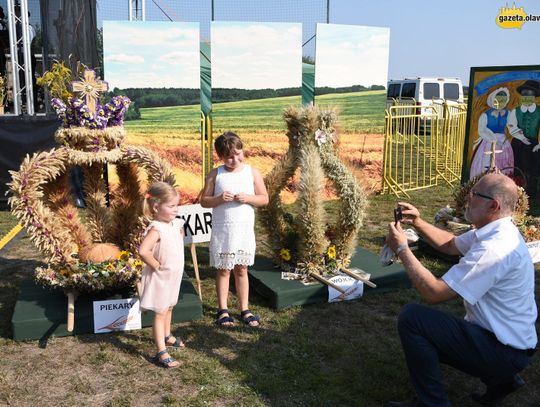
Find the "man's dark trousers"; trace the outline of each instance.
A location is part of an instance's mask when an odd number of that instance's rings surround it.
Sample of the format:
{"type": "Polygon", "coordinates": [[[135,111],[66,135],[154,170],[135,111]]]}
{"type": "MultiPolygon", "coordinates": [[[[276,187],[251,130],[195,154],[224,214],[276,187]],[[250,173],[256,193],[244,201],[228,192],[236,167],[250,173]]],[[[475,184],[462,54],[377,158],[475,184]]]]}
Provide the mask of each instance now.
{"type": "Polygon", "coordinates": [[[515,349],[499,342],[493,333],[474,324],[427,306],[416,304],[409,304],[403,307],[398,318],[398,329],[412,382],[422,407],[442,407],[450,405],[443,382],[440,363],[444,363],[475,377],[479,377],[486,385],[490,386],[510,382],[514,376],[528,365],[529,361],[526,351],[515,349]]]}

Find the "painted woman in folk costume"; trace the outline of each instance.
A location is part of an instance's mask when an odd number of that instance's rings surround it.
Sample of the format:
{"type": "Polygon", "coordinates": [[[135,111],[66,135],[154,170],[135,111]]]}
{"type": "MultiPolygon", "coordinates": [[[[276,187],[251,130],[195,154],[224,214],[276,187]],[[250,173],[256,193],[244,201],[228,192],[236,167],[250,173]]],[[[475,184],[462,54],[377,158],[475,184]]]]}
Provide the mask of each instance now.
{"type": "Polygon", "coordinates": [[[495,161],[495,166],[507,175],[513,174],[514,158],[512,149],[510,143],[505,134],[505,128],[507,124],[508,114],[506,107],[510,99],[510,94],[508,88],[504,87],[500,87],[489,94],[486,103],[490,108],[480,116],[478,123],[478,138],[475,142],[474,151],[470,171],[470,178],[476,176],[490,168],[492,147],[494,142],[496,142],[495,150],[497,151],[495,161]]]}

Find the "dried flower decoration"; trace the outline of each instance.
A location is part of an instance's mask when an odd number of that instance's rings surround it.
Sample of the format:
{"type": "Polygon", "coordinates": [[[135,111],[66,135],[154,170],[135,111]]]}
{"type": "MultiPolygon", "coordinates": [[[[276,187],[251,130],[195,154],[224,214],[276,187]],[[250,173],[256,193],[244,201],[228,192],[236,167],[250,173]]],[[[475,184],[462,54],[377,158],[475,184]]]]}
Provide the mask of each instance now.
{"type": "Polygon", "coordinates": [[[326,133],[323,130],[319,129],[315,132],[315,139],[317,143],[320,147],[320,145],[327,142],[327,137],[326,133]]]}
{"type": "Polygon", "coordinates": [[[55,62],[50,70],[38,79],[38,84],[45,86],[53,97],[51,103],[57,114],[62,119],[64,128],[83,127],[90,129],[101,130],[113,126],[122,126],[124,117],[131,102],[129,98],[122,96],[115,96],[107,103],[101,104],[99,99],[100,93],[109,89],[106,82],[98,80],[95,75],[95,71],[82,66],[79,80],[74,80],[71,70],[63,65],[63,63],[55,62]],[[74,93],[79,93],[78,97],[74,93]]]}

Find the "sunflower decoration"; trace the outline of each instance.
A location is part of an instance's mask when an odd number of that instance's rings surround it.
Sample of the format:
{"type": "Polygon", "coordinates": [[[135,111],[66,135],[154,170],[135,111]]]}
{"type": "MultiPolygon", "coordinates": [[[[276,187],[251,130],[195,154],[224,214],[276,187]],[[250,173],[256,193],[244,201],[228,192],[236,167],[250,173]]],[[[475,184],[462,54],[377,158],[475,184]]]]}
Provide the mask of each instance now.
{"type": "Polygon", "coordinates": [[[291,251],[290,249],[282,248],[279,253],[281,258],[284,262],[288,262],[291,261],[292,258],[291,251]]]}

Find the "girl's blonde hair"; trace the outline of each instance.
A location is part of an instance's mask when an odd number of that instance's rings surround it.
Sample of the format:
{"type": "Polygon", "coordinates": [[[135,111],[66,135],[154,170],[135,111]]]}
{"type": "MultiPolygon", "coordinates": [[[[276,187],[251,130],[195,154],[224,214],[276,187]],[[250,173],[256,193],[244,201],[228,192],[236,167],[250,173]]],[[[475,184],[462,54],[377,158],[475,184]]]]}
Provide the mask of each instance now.
{"type": "Polygon", "coordinates": [[[179,195],[175,188],[171,185],[165,182],[155,182],[151,184],[144,198],[143,205],[143,215],[149,219],[153,219],[155,214],[153,210],[154,204],[158,204],[171,201],[179,195]]]}

